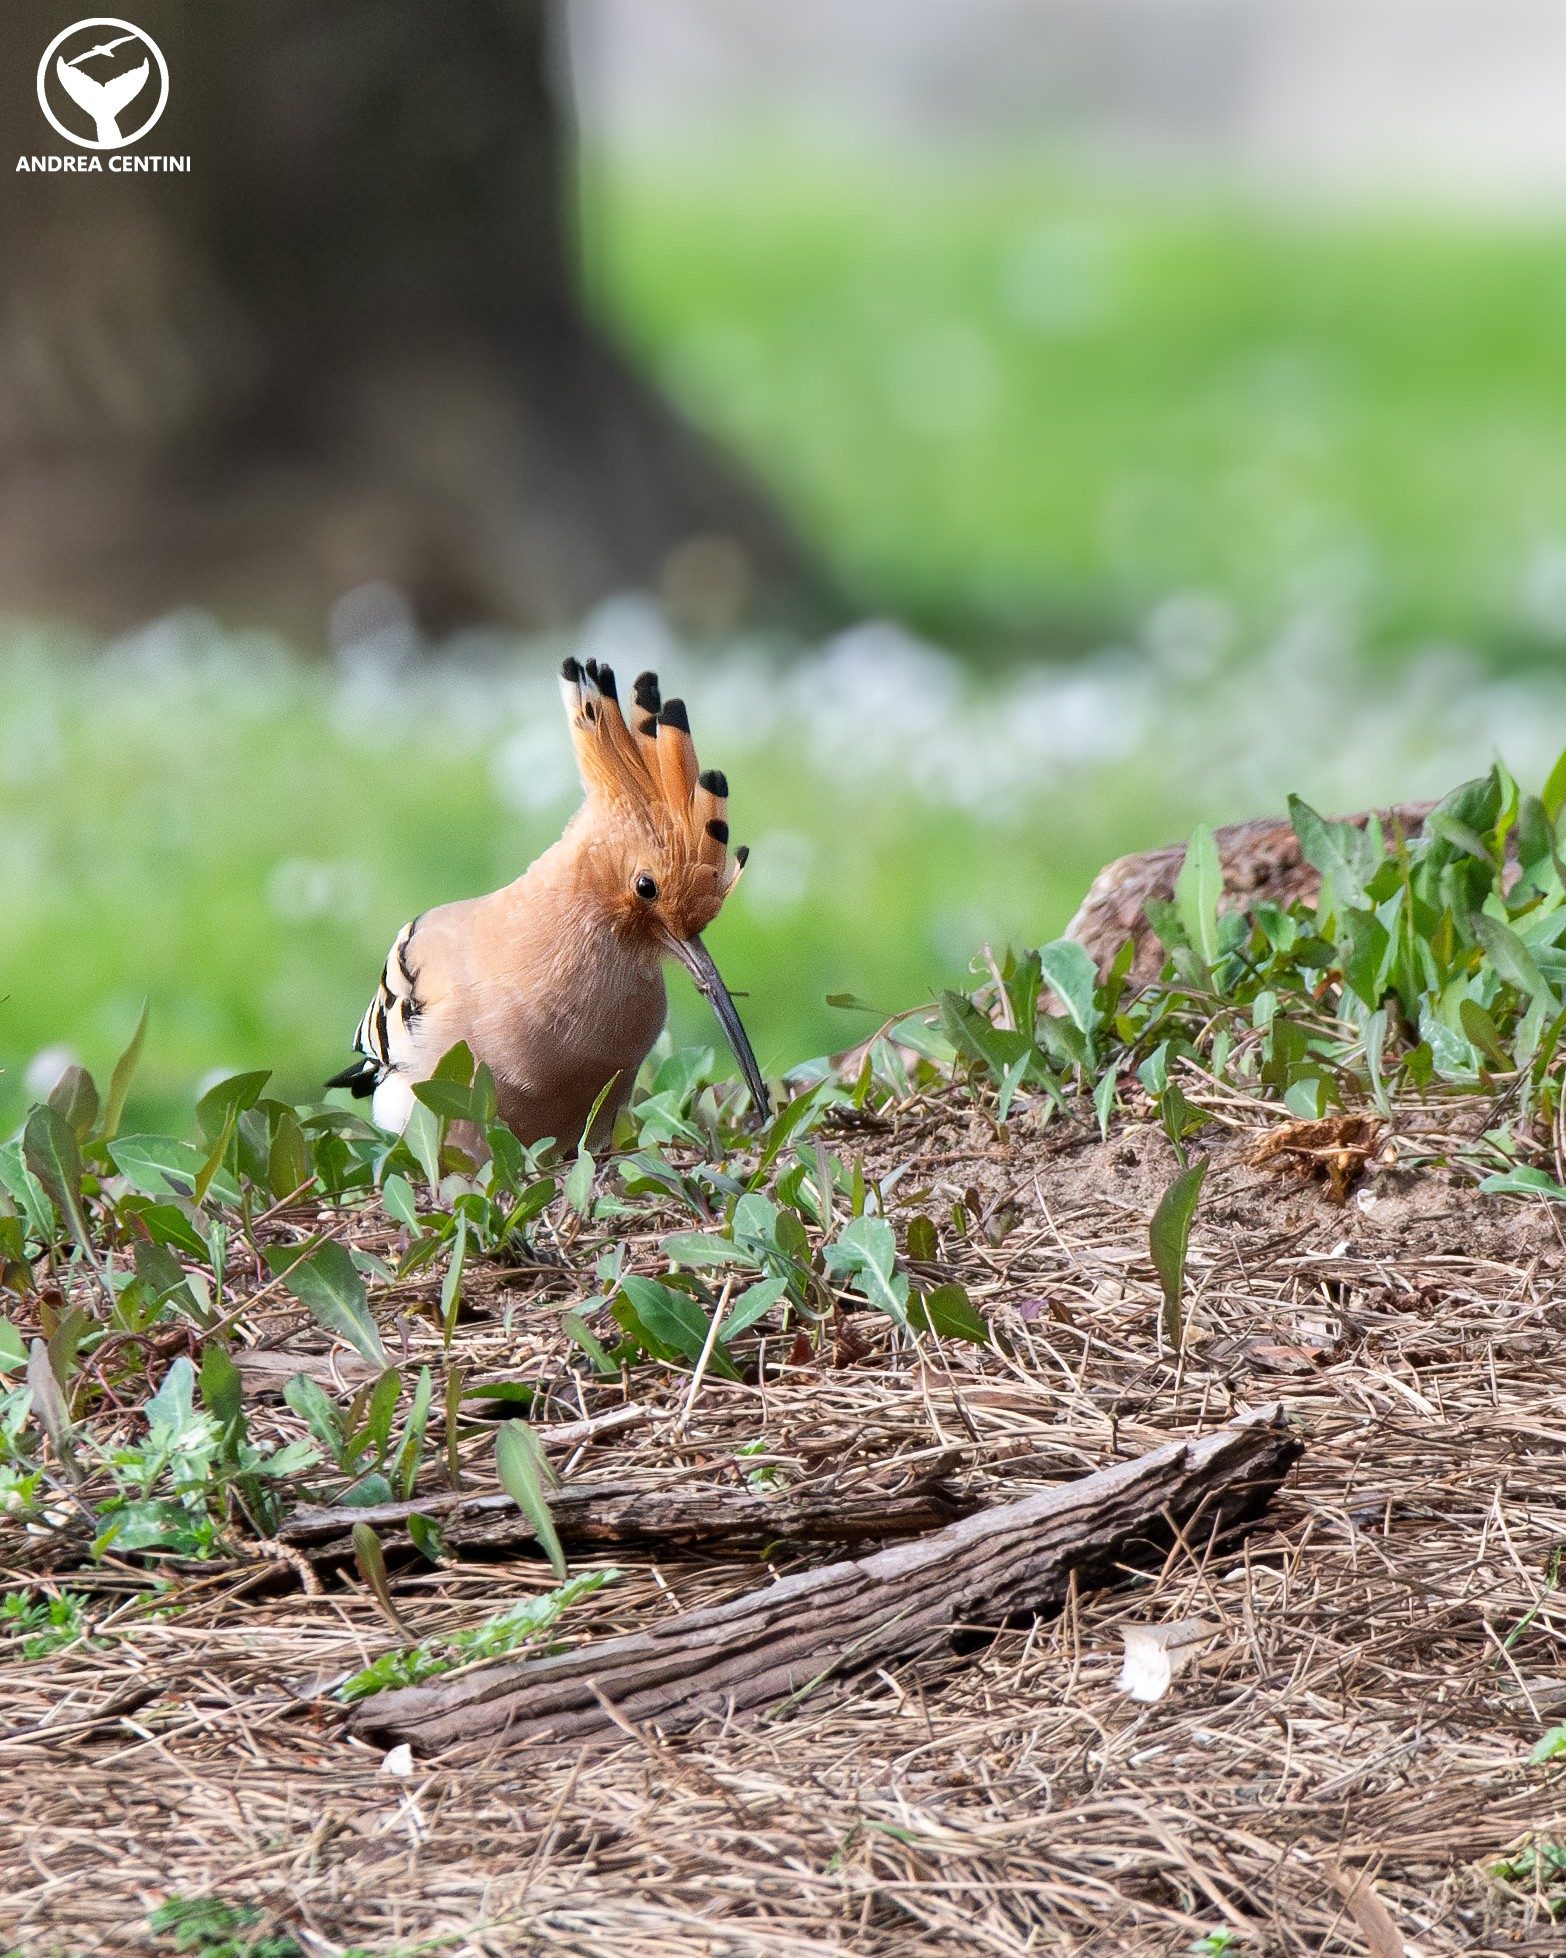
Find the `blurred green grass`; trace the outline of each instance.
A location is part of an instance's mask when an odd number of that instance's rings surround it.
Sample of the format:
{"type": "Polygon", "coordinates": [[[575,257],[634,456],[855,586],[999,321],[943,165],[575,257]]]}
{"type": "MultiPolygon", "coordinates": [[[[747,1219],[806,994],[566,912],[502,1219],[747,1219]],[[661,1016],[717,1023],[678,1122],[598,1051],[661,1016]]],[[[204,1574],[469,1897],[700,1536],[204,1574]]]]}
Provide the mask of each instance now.
{"type": "MultiPolygon", "coordinates": [[[[512,645],[488,663],[401,662],[373,651],[337,664],[303,665],[262,641],[173,620],[84,662],[38,640],[0,642],[0,700],[7,702],[0,789],[0,1134],[23,1112],[29,1064],[60,1046],[104,1076],[148,997],[152,1015],[133,1119],[182,1126],[203,1076],[270,1066],[280,1093],[306,1099],[346,1059],[352,1031],[399,924],[425,906],[503,884],[553,838],[579,796],[555,681],[557,647],[512,645]]],[[[827,994],[851,993],[888,1015],[961,978],[982,944],[1037,943],[1056,935],[1106,858],[1187,833],[1193,823],[1279,806],[1292,786],[1326,809],[1446,788],[1502,747],[1521,772],[1543,779],[1566,727],[1566,684],[1478,690],[1460,667],[1427,674],[1415,700],[1402,685],[1368,691],[1331,666],[1300,670],[1284,653],[1194,678],[1184,668],[1205,627],[1198,610],[1155,658],[977,679],[958,662],[883,629],[785,659],[738,647],[701,657],[655,640],[646,612],[614,606],[589,628],[593,649],[631,669],[654,662],[689,701],[701,756],[730,774],[734,835],[755,851],[740,889],[707,936],[769,1073],[857,1041],[876,1021],[826,1005],[827,994]]],[[[677,972],[670,982],[677,1038],[723,1047],[707,1012],[677,972]]]]}
{"type": "MultiPolygon", "coordinates": [[[[588,271],[598,302],[692,412],[746,453],[863,604],[903,609],[962,659],[883,633],[822,650],[671,646],[643,607],[610,607],[586,628],[589,648],[629,669],[661,663],[690,702],[703,757],[734,780],[733,830],[756,854],[710,940],[770,1072],[859,1039],[873,1020],[825,1005],[850,992],[889,1014],[960,978],[979,947],[1053,936],[1106,858],[1304,794],[1325,809],[1442,790],[1502,753],[1541,777],[1566,737],[1566,685],[1538,662],[1566,641],[1566,262],[1549,233],[1266,215],[1209,199],[1081,190],[1036,161],[832,166],[759,137],[721,159],[586,170],[588,271]],[[1453,650],[1411,666],[1404,658],[1432,639],[1453,650]]],[[[559,647],[491,644],[440,666],[381,652],[305,667],[266,641],[175,620],[97,655],[13,631],[0,648],[0,1132],[22,1111],[28,1065],[54,1046],[106,1071],[147,996],[153,1013],[134,1119],[180,1126],[203,1075],[269,1065],[282,1093],[304,1097],[339,1064],[394,930],[421,907],[504,883],[557,833],[575,795],[553,679],[559,647]]],[[[719,1045],[711,1020],[673,974],[676,1035],[719,1045]]]]}
{"type": "MultiPolygon", "coordinates": [[[[199,626],[169,628],[85,667],[33,644],[0,655],[10,737],[0,776],[0,886],[5,890],[0,992],[0,1133],[22,1113],[28,1063],[59,1045],[103,1075],[148,996],[153,1011],[136,1104],[139,1119],[183,1120],[198,1081],[213,1070],[271,1066],[280,1091],[306,1098],[347,1057],[351,1034],[398,925],[423,907],[508,882],[553,838],[578,797],[550,654],[535,650],[510,668],[349,672],[297,664],[199,626]]],[[[963,970],[985,929],[1028,936],[1061,920],[1114,830],[1105,819],[1019,874],[982,823],[938,800],[898,794],[881,767],[824,769],[795,760],[804,732],[794,716],[719,740],[699,669],[682,673],[703,755],[731,772],[735,836],[756,846],[750,873],[708,937],[768,1070],[861,1037],[873,1020],[824,1005],[827,992],[853,992],[890,1014],[963,970]]],[[[721,1035],[678,973],[668,981],[681,1036],[722,1048],[721,1035]]],[[[775,688],[758,672],[759,709],[775,688]]]]}
{"type": "Polygon", "coordinates": [[[601,158],[587,171],[587,271],[601,306],[692,415],[746,454],[862,604],[894,610],[967,651],[1018,638],[1068,646],[1124,633],[1163,592],[1200,585],[1222,592],[1255,631],[1272,630],[1313,586],[1349,593],[1360,613],[1366,657],[1390,658],[1425,637],[1458,638],[1498,662],[1558,653],[1566,639],[1566,265],[1559,228],[1412,217],[1291,214],[1193,190],[1085,187],[1040,158],[900,151],[835,157],[753,137],[654,167],[601,158]]]}

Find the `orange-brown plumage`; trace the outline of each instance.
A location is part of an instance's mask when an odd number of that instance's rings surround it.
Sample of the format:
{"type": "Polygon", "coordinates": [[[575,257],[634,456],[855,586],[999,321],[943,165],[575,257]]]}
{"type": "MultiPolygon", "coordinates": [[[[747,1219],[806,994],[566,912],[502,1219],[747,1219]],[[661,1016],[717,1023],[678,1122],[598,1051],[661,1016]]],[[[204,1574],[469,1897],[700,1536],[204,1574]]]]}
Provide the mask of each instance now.
{"type": "Polygon", "coordinates": [[[738,879],[745,852],[728,853],[727,782],[717,773],[701,775],[682,702],[662,703],[654,675],[639,676],[629,723],[620,706],[612,670],[567,660],[561,684],[586,796],[562,836],[513,883],[488,896],[441,906],[415,920],[399,934],[355,1043],[363,1059],[332,1082],[375,1097],[376,1120],[400,1129],[412,1104],[412,1089],[459,1040],[492,1069],[501,1117],[527,1142],[549,1136],[573,1144],[607,1085],[596,1133],[605,1133],[665,1020],[662,962],[671,955],[685,963],[731,1038],[758,1109],[767,1111],[766,1089],[731,1001],[700,938],[738,879]]]}

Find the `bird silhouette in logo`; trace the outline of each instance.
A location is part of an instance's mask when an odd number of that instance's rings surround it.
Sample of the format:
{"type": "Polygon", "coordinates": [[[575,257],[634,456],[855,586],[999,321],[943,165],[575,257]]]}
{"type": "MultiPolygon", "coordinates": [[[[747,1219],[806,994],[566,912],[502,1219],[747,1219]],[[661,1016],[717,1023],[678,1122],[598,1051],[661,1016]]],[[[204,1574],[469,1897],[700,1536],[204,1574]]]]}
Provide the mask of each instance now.
{"type": "Polygon", "coordinates": [[[63,56],[56,58],[56,74],[61,85],[72,99],[94,122],[98,144],[103,147],[117,147],[125,141],[118,127],[117,116],[138,95],[149,76],[149,62],[145,59],[137,66],[102,82],[85,72],[83,64],[95,58],[110,56],[123,42],[140,40],[137,34],[125,34],[89,49],[68,63],[63,56]]]}

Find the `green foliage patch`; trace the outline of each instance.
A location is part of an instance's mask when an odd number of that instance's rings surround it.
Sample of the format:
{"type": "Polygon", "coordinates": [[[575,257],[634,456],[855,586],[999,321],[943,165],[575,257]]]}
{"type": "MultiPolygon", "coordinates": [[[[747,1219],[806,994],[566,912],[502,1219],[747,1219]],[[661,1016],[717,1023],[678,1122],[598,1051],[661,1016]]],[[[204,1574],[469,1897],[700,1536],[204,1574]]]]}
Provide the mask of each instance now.
{"type": "MultiPolygon", "coordinates": [[[[648,1367],[743,1380],[775,1354],[815,1353],[853,1311],[879,1315],[894,1339],[988,1342],[999,1335],[940,1260],[941,1233],[997,1228],[963,1200],[938,1219],[926,1193],[868,1173],[856,1135],[914,1096],[959,1093],[1001,1137],[1063,1123],[1107,1131],[1120,1113],[1161,1119],[1183,1167],[1149,1221],[1149,1247],[1162,1284],[1164,1346],[1181,1350],[1187,1248],[1205,1171],[1203,1083],[1275,1102],[1302,1121],[1353,1108],[1390,1113],[1398,1097],[1470,1096],[1485,1118],[1461,1165],[1484,1191],[1566,1201],[1556,1152],[1566,1017],[1566,894],[1561,849],[1566,766],[1530,794],[1500,766],[1449,794],[1417,835],[1326,821],[1298,800],[1291,811],[1303,854],[1322,876],[1319,902],[1226,913],[1212,837],[1194,837],[1169,902],[1149,907],[1166,956],[1158,982],[1132,992],[1125,953],[1103,974],[1068,940],[988,963],[979,986],[883,1024],[850,1075],[816,1064],[759,1131],[743,1094],[715,1079],[710,1052],[677,1053],[657,1063],[600,1159],[547,1143],[525,1148],[496,1119],[494,1081],[463,1047],[446,1056],[402,1137],[387,1137],[349,1108],[278,1101],[261,1071],[220,1080],[199,1105],[194,1139],[119,1131],[141,1027],[107,1094],[73,1068],[0,1149],[0,1274],[10,1306],[0,1331],[0,1502],[25,1524],[62,1532],[77,1559],[209,1560],[276,1529],[299,1500],[369,1509],[454,1481],[457,1441],[497,1414],[496,1474],[555,1567],[559,1611],[578,1596],[550,1516],[553,1473],[528,1419],[540,1387],[516,1378],[470,1384],[460,1363],[459,1330],[474,1276],[558,1245],[577,1281],[559,1322],[592,1374],[617,1382],[648,1367]],[[293,1307],[359,1361],[355,1385],[332,1391],[303,1369],[287,1382],[282,1419],[249,1402],[238,1363],[258,1315],[293,1307]],[[444,1367],[392,1357],[386,1308],[416,1288],[444,1350],[444,1367]],[[479,1159],[458,1144],[478,1131],[479,1159]]],[[[399,1633],[405,1675],[460,1662],[464,1638],[424,1647],[402,1631],[373,1527],[353,1532],[361,1569],[399,1633]]],[[[25,1656],[41,1656],[91,1631],[67,1593],[7,1605],[25,1656]]],[[[539,1628],[524,1611],[474,1631],[483,1654],[539,1628]]],[[[412,1540],[431,1559],[446,1554],[436,1521],[416,1515],[412,1540]]]]}

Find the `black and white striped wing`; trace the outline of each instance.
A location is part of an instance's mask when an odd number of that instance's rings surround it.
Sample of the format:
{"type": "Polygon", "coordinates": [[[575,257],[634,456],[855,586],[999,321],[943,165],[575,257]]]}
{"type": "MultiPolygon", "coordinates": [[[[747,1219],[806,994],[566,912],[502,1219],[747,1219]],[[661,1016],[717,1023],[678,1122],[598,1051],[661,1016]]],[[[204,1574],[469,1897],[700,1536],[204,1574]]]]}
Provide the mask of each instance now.
{"type": "Polygon", "coordinates": [[[402,928],[392,946],[374,996],[358,1026],[353,1044],[361,1058],[330,1080],[326,1086],[348,1088],[355,1097],[370,1097],[385,1082],[414,1060],[414,1031],[424,1006],[418,990],[415,965],[410,957],[410,948],[420,921],[417,917],[402,928]]]}

